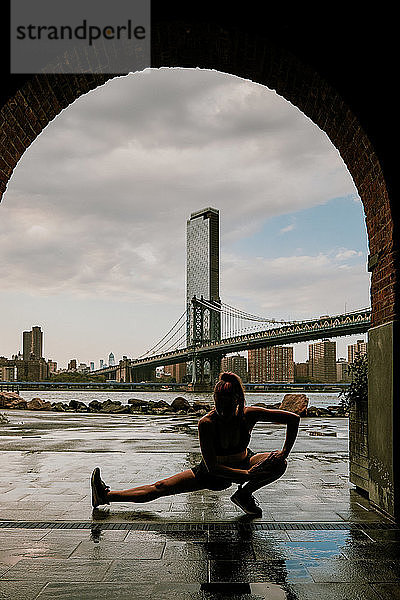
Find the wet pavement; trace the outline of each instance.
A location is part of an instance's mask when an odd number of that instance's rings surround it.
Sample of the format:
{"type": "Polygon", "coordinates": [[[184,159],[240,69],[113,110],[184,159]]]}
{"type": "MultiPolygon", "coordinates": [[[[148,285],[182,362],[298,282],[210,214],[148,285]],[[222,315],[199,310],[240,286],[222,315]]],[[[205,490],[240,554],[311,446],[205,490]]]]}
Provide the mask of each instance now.
{"type": "MultiPolygon", "coordinates": [[[[348,440],[346,419],[303,419],[298,439],[288,461],[288,469],[281,479],[255,493],[263,512],[262,517],[251,520],[229,500],[236,486],[220,492],[200,491],[163,498],[146,504],[118,503],[91,511],[89,477],[94,466],[101,466],[103,479],[116,490],[152,482],[189,467],[201,459],[197,438],[197,420],[192,417],[36,413],[25,411],[4,411],[11,423],[0,427],[0,599],[111,599],[143,598],[277,600],[339,599],[343,600],[400,598],[400,528],[371,507],[348,480],[348,440]]],[[[255,452],[281,448],[284,432],[282,426],[258,424],[250,445],[255,452]]]]}

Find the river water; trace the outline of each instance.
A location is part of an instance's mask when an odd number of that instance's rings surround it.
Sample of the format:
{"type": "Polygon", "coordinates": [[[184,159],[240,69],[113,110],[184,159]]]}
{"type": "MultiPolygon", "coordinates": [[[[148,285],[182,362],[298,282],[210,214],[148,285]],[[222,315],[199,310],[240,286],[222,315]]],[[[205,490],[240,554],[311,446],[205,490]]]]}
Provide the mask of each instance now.
{"type": "MultiPolygon", "coordinates": [[[[108,399],[115,401],[119,401],[123,404],[127,404],[130,398],[134,398],[143,399],[147,401],[156,401],[163,400],[171,404],[174,399],[178,396],[182,396],[186,398],[190,404],[196,401],[200,401],[212,403],[212,394],[208,393],[197,393],[158,391],[117,391],[113,392],[107,391],[80,390],[74,391],[69,390],[67,391],[25,391],[21,390],[20,396],[27,401],[37,397],[50,402],[61,402],[68,403],[72,400],[77,400],[87,404],[93,400],[102,402],[108,399]]],[[[309,406],[314,406],[324,408],[330,406],[339,404],[340,400],[338,393],[330,393],[308,392],[309,406]]],[[[253,405],[260,402],[271,404],[282,402],[286,392],[279,393],[255,392],[246,393],[246,405],[253,405]]]]}

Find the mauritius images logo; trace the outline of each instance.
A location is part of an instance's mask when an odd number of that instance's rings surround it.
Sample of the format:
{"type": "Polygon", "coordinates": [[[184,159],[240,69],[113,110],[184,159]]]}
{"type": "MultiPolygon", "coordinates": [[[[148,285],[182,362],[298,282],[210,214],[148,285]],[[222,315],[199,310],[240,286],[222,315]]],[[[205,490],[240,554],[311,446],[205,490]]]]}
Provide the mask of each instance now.
{"type": "Polygon", "coordinates": [[[100,2],[93,0],[70,0],[65,4],[51,0],[11,0],[11,45],[10,52],[11,60],[10,69],[11,73],[106,73],[121,74],[144,69],[150,65],[150,0],[115,0],[111,3],[100,2]]]}

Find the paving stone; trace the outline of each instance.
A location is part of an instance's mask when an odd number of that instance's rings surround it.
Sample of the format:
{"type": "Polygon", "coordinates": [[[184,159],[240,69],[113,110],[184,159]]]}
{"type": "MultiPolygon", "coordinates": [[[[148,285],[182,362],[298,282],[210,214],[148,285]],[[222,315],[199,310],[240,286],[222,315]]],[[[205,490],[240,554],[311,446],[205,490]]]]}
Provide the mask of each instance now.
{"type": "Polygon", "coordinates": [[[288,530],[287,533],[289,540],[295,542],[334,542],[343,546],[347,543],[352,543],[353,541],[370,543],[371,539],[362,531],[354,530],[356,531],[344,530],[317,530],[307,529],[305,530],[288,530]]]}
{"type": "Polygon", "coordinates": [[[23,581],[13,582],[15,581],[0,581],[0,600],[34,600],[43,588],[43,584],[34,584],[29,582],[23,581]]]}
{"type": "Polygon", "coordinates": [[[5,529],[0,529],[0,550],[6,550],[21,547],[32,542],[38,541],[44,538],[47,534],[49,530],[31,530],[12,528],[5,529]]]}
{"type": "Polygon", "coordinates": [[[256,558],[266,560],[271,559],[273,554],[276,558],[306,560],[314,560],[341,556],[342,544],[332,540],[308,542],[283,542],[274,548],[268,543],[264,542],[259,538],[253,542],[256,558]]]}
{"type": "Polygon", "coordinates": [[[102,530],[95,527],[91,530],[67,530],[65,529],[61,530],[57,529],[48,531],[43,539],[45,542],[54,541],[75,540],[77,544],[83,541],[90,541],[97,543],[108,541],[124,541],[130,533],[126,530],[102,530]]]}
{"type": "Polygon", "coordinates": [[[145,583],[150,581],[158,583],[167,582],[207,582],[207,562],[203,561],[188,560],[184,561],[180,560],[161,560],[147,560],[141,561],[123,560],[115,560],[105,576],[103,581],[110,582],[115,581],[119,582],[124,581],[132,581],[136,583],[145,583]]]}
{"type": "Polygon", "coordinates": [[[81,560],[77,561],[70,559],[60,560],[48,558],[46,559],[31,559],[22,559],[7,571],[1,578],[1,580],[24,580],[29,572],[29,578],[33,583],[55,581],[101,581],[108,568],[111,564],[111,561],[89,560],[81,560]]]}
{"type": "Polygon", "coordinates": [[[290,586],[290,592],[287,597],[288,600],[381,600],[376,592],[367,584],[354,584],[356,583],[337,584],[329,583],[317,584],[297,583],[290,586]]]}
{"type": "Polygon", "coordinates": [[[399,563],[392,561],[355,560],[339,559],[333,559],[322,561],[316,561],[315,567],[308,565],[308,569],[314,581],[330,583],[339,582],[367,582],[371,583],[382,582],[393,582],[400,581],[400,572],[399,563]]]}
{"type": "Polygon", "coordinates": [[[10,564],[2,563],[0,561],[0,578],[9,570],[11,566],[10,564]]]}
{"type": "Polygon", "coordinates": [[[369,529],[364,533],[374,541],[381,542],[400,542],[400,529],[390,530],[371,530],[369,529]]]}
{"type": "Polygon", "coordinates": [[[166,600],[207,600],[214,598],[221,600],[260,600],[266,598],[270,600],[285,600],[287,596],[283,588],[270,583],[264,584],[257,583],[245,584],[207,583],[199,584],[188,583],[150,584],[145,585],[129,583],[130,584],[103,583],[97,587],[80,584],[65,584],[49,583],[38,596],[38,600],[69,600],[86,598],[84,600],[147,600],[151,598],[166,600]]]}
{"type": "Polygon", "coordinates": [[[210,560],[210,581],[215,582],[266,582],[278,584],[282,584],[289,581],[313,581],[307,569],[301,561],[291,560],[272,560],[268,561],[264,560],[223,561],[223,560],[218,561],[210,560]]]}
{"type": "Polygon", "coordinates": [[[93,543],[93,541],[83,541],[79,543],[71,555],[71,559],[89,559],[93,560],[102,559],[106,560],[110,559],[125,559],[129,560],[136,559],[141,560],[156,559],[160,559],[163,554],[165,543],[161,542],[144,541],[136,544],[133,540],[120,542],[107,540],[105,543],[93,543]]]}
{"type": "Polygon", "coordinates": [[[372,584],[372,588],[376,591],[379,596],[380,600],[400,600],[400,586],[397,584],[381,583],[379,584],[372,584]]]}
{"type": "Polygon", "coordinates": [[[163,555],[163,560],[207,560],[209,554],[207,550],[205,542],[189,542],[167,541],[163,555]]]}
{"type": "Polygon", "coordinates": [[[71,583],[57,583],[50,582],[44,588],[38,596],[36,600],[147,600],[159,597],[154,594],[154,585],[150,584],[145,585],[141,585],[129,583],[103,583],[99,584],[71,583]]]}
{"type": "Polygon", "coordinates": [[[5,550],[0,549],[0,563],[12,566],[22,559],[53,558],[68,558],[78,545],[78,541],[71,539],[60,539],[52,541],[46,541],[44,537],[41,541],[24,543],[22,539],[19,539],[19,547],[5,550]]]}
{"type": "Polygon", "coordinates": [[[271,515],[274,521],[283,522],[343,522],[344,519],[337,513],[333,512],[326,511],[322,512],[316,511],[290,511],[271,511],[271,515]]]}
{"type": "Polygon", "coordinates": [[[368,544],[362,544],[355,542],[347,545],[343,549],[343,554],[350,559],[373,559],[376,561],[400,560],[400,542],[372,542],[368,544]]]}

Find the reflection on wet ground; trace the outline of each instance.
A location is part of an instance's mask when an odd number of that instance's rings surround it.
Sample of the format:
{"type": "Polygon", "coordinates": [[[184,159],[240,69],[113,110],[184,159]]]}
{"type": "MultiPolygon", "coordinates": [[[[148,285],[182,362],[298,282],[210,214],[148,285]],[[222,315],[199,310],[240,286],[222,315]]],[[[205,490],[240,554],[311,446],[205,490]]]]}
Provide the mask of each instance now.
{"type": "MultiPolygon", "coordinates": [[[[104,479],[118,489],[154,481],[189,467],[200,459],[197,440],[193,434],[195,424],[180,417],[135,419],[78,415],[76,423],[69,415],[40,416],[23,411],[9,416],[14,421],[6,433],[0,432],[0,600],[100,599],[115,600],[142,598],[274,600],[336,599],[340,600],[400,598],[400,529],[373,509],[348,481],[346,426],[342,420],[330,420],[330,427],[337,427],[338,436],[308,436],[308,430],[322,424],[305,422],[283,478],[255,493],[263,511],[263,517],[251,520],[229,501],[235,487],[221,492],[201,491],[158,499],[145,505],[115,504],[92,511],[90,504],[89,474],[94,466],[101,465],[104,479]]],[[[276,427],[264,432],[261,427],[251,445],[254,450],[273,450],[282,442],[282,429],[276,427]]]]}

